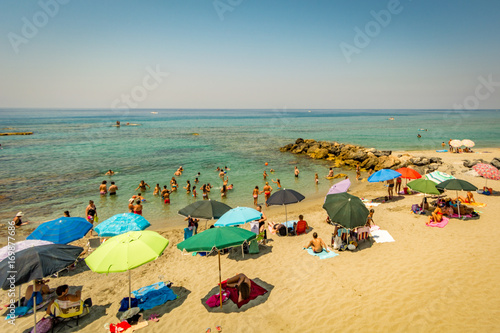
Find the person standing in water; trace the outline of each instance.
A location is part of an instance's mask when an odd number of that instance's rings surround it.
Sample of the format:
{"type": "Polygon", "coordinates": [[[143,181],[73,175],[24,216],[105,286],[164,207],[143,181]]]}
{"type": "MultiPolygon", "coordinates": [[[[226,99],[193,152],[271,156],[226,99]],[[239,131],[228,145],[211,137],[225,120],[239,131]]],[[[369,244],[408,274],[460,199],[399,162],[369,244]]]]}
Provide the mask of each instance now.
{"type": "Polygon", "coordinates": [[[100,189],[100,194],[101,196],[105,196],[107,193],[107,181],[102,181],[102,184],[100,186],[99,191],[100,189]]]}
{"type": "Polygon", "coordinates": [[[277,179],[275,182],[272,178],[272,182],[277,184],[277,189],[280,190],[282,189],[281,182],[280,184],[280,179],[277,179]]]}
{"type": "Polygon", "coordinates": [[[118,188],[115,184],[115,182],[111,182],[111,185],[108,190],[109,191],[109,195],[111,196],[116,195],[116,190],[117,192],[118,188]]]}
{"type": "Polygon", "coordinates": [[[266,182],[264,188],[263,186],[263,191],[265,195],[265,199],[266,203],[265,204],[267,208],[268,206],[267,201],[269,198],[273,189],[272,188],[269,184],[270,183],[266,182]]]}
{"type": "Polygon", "coordinates": [[[294,171],[294,175],[297,179],[299,176],[299,170],[297,166],[296,165],[294,171]]]}
{"type": "Polygon", "coordinates": [[[143,192],[146,191],[146,185],[149,189],[150,187],[147,183],[146,184],[144,180],[141,180],[139,186],[134,190],[136,190],[140,189],[142,193],[143,192]]]}
{"type": "Polygon", "coordinates": [[[254,206],[258,206],[258,202],[259,188],[260,187],[256,186],[255,187],[253,191],[254,206]]]}

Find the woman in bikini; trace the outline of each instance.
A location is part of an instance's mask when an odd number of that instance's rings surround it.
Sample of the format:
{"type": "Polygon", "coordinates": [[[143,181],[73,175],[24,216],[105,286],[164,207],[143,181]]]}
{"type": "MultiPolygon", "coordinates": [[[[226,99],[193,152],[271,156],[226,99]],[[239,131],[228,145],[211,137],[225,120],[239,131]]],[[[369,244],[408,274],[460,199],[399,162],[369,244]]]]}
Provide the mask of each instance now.
{"type": "Polygon", "coordinates": [[[228,287],[236,287],[238,290],[238,302],[240,302],[249,298],[250,296],[251,284],[251,280],[245,275],[241,273],[240,273],[226,280],[227,286],[228,287]]]}
{"type": "Polygon", "coordinates": [[[136,205],[134,207],[134,214],[141,215],[142,215],[142,211],[143,207],[141,204],[141,200],[139,199],[136,200],[136,205]]]}
{"type": "Polygon", "coordinates": [[[227,189],[226,185],[223,185],[220,191],[221,193],[221,198],[222,198],[226,197],[227,189]]]}
{"type": "Polygon", "coordinates": [[[280,184],[280,179],[277,179],[275,182],[272,178],[272,182],[277,184],[277,189],[280,190],[282,189],[281,182],[280,184]]]}
{"type": "Polygon", "coordinates": [[[107,181],[102,181],[102,184],[100,186],[99,191],[100,189],[100,194],[101,196],[105,196],[107,193],[107,181]]]}
{"type": "Polygon", "coordinates": [[[177,182],[176,181],[175,177],[172,177],[171,181],[170,182],[171,186],[171,190],[174,191],[176,191],[178,186],[177,182]]]}
{"type": "Polygon", "coordinates": [[[160,190],[160,185],[158,184],[156,184],[153,194],[155,196],[157,196],[159,194],[161,189],[160,190]]]}
{"type": "Polygon", "coordinates": [[[186,189],[186,193],[189,194],[191,191],[191,185],[189,180],[187,180],[186,186],[183,188],[186,189]]]}
{"type": "Polygon", "coordinates": [[[141,192],[147,191],[146,190],[146,185],[149,189],[150,187],[147,183],[146,184],[144,180],[141,180],[139,186],[134,190],[139,190],[139,188],[141,192]]]}
{"type": "Polygon", "coordinates": [[[256,185],[253,191],[253,193],[254,205],[256,206],[258,205],[257,200],[258,202],[258,196],[260,192],[259,191],[259,187],[257,186],[256,185]]]}
{"type": "Polygon", "coordinates": [[[427,224],[432,223],[437,223],[441,222],[443,217],[443,213],[440,207],[438,205],[429,218],[429,222],[428,220],[427,224]]]}
{"type": "Polygon", "coordinates": [[[266,182],[264,188],[263,186],[263,191],[265,195],[266,207],[268,206],[267,201],[268,200],[270,196],[272,191],[272,187],[270,186],[268,182],[266,182]]]}
{"type": "Polygon", "coordinates": [[[201,188],[202,192],[203,200],[207,200],[209,199],[208,197],[208,193],[209,191],[206,184],[203,184],[201,188]]]}

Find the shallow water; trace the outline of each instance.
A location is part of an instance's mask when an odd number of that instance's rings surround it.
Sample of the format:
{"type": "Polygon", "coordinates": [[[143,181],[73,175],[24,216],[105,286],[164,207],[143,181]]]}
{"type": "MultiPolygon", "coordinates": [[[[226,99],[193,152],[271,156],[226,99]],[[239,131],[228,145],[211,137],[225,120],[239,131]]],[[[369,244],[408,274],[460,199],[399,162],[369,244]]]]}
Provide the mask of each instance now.
{"type": "MultiPolygon", "coordinates": [[[[178,178],[179,190],[171,196],[172,205],[165,205],[148,190],[145,195],[144,216],[155,226],[177,225],[182,219],[176,214],[179,209],[201,198],[200,189],[196,200],[182,189],[188,179],[194,185],[194,178],[201,171],[199,187],[205,182],[214,185],[210,197],[219,201],[221,181],[215,168],[229,166],[229,183],[235,186],[224,201],[232,207],[253,205],[252,190],[257,184],[261,190],[264,184],[262,173],[266,168],[269,175],[268,180],[280,178],[284,187],[295,189],[306,196],[327,191],[333,182],[323,178],[328,172],[328,162],[314,161],[306,157],[279,152],[278,148],[300,137],[351,143],[384,150],[441,149],[441,142],[450,139],[470,139],[476,142],[476,149],[500,146],[500,115],[498,111],[478,111],[458,112],[454,111],[376,110],[289,110],[140,110],[121,113],[104,110],[16,110],[2,109],[0,113],[0,131],[34,131],[32,136],[2,136],[0,140],[3,148],[0,152],[0,202],[2,206],[0,217],[3,221],[10,220],[18,210],[24,211],[28,220],[40,222],[59,217],[64,210],[70,210],[73,216],[82,216],[89,199],[96,201],[100,221],[115,214],[127,211],[128,200],[141,180],[145,180],[153,189],[155,184],[167,185],[175,170],[182,165],[186,171],[178,178]],[[99,197],[98,188],[102,180],[115,181],[119,188],[117,197],[99,197]],[[112,126],[117,121],[141,124],[139,126],[112,126]],[[293,169],[296,164],[301,172],[298,180],[293,177],[293,169]],[[320,186],[314,186],[314,173],[320,176],[320,186]],[[108,169],[114,169],[116,176],[103,176],[108,169]],[[270,168],[277,170],[273,175],[269,173],[270,168]]],[[[258,202],[265,201],[262,194],[258,202]]]]}

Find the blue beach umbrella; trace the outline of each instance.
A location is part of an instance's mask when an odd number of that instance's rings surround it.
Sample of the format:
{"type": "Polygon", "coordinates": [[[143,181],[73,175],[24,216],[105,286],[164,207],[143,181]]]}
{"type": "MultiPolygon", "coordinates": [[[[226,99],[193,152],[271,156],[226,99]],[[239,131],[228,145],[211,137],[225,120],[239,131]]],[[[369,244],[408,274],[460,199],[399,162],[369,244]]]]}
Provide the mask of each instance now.
{"type": "Polygon", "coordinates": [[[143,216],[137,214],[131,213],[124,213],[115,215],[108,219],[102,222],[93,229],[102,237],[111,237],[126,233],[130,231],[140,231],[145,229],[151,225],[143,216]]]}
{"type": "Polygon", "coordinates": [[[368,179],[369,182],[381,182],[396,178],[402,176],[402,174],[394,170],[390,169],[381,169],[370,176],[368,179]]]}
{"type": "Polygon", "coordinates": [[[92,224],[85,219],[80,217],[62,217],[57,219],[43,223],[36,228],[26,239],[35,239],[48,241],[57,244],[66,244],[84,237],[92,227],[92,224]]]}
{"type": "Polygon", "coordinates": [[[230,210],[223,215],[218,220],[214,225],[217,227],[231,226],[240,225],[244,224],[248,222],[260,219],[262,215],[262,213],[253,208],[243,207],[237,207],[230,210]]]}

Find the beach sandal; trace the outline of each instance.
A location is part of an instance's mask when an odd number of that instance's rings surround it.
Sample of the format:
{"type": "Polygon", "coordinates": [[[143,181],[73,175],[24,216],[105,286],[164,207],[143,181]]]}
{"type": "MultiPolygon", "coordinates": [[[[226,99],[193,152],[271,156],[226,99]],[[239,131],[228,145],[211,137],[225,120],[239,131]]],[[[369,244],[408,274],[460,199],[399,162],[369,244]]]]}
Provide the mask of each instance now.
{"type": "Polygon", "coordinates": [[[217,325],[216,328],[218,332],[221,332],[222,331],[222,327],[219,325],[217,325]]]}
{"type": "Polygon", "coordinates": [[[151,314],[148,319],[149,321],[158,322],[159,320],[158,316],[160,315],[156,314],[151,314]]]}

